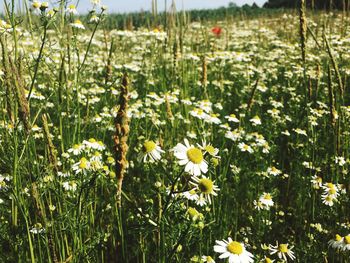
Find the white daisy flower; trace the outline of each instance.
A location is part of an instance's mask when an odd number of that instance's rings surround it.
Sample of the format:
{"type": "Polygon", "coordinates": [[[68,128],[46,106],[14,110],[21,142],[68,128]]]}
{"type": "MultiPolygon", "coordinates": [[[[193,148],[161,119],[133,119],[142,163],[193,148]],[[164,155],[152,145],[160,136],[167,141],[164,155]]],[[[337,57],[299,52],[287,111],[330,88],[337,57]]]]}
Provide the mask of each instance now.
{"type": "Polygon", "coordinates": [[[255,116],[251,119],[250,118],[250,122],[254,125],[253,126],[261,125],[261,118],[260,120],[259,116],[255,116]]]}
{"type": "Polygon", "coordinates": [[[155,162],[161,159],[161,153],[164,153],[160,146],[158,146],[155,142],[151,141],[145,141],[143,144],[142,151],[139,155],[138,161],[139,159],[139,161],[143,160],[143,162],[155,162]]]}
{"type": "Polygon", "coordinates": [[[274,202],[273,202],[271,194],[267,193],[264,193],[260,196],[259,201],[259,202],[263,204],[266,208],[268,211],[274,204],[274,202]]]}
{"type": "Polygon", "coordinates": [[[295,128],[297,129],[293,129],[295,133],[298,133],[296,134],[307,136],[307,135],[306,131],[299,128],[295,128]]]}
{"type": "Polygon", "coordinates": [[[173,151],[174,151],[174,155],[179,159],[179,165],[185,165],[185,172],[192,174],[190,175],[198,176],[203,173],[203,174],[207,173],[208,169],[208,167],[207,163],[204,158],[202,151],[198,148],[193,146],[194,145],[190,145],[187,139],[184,139],[185,144],[178,143],[174,148],[173,151]]]}
{"type": "Polygon", "coordinates": [[[244,131],[243,131],[239,129],[236,129],[232,131],[228,131],[225,133],[225,137],[232,140],[232,141],[236,141],[240,139],[241,139],[244,134],[244,131]]]}
{"type": "Polygon", "coordinates": [[[231,263],[250,263],[254,262],[253,256],[251,253],[246,250],[244,244],[236,241],[234,241],[229,237],[227,242],[226,240],[220,241],[216,241],[217,246],[216,244],[214,247],[214,251],[221,254],[218,258],[223,259],[228,258],[228,262],[231,263]]]}
{"type": "Polygon", "coordinates": [[[201,258],[203,262],[211,263],[215,263],[214,259],[212,257],[208,256],[202,256],[202,258],[201,258]]]}
{"type": "Polygon", "coordinates": [[[242,142],[238,144],[238,148],[243,152],[246,152],[253,153],[254,151],[251,146],[248,145],[242,142]]]}
{"type": "Polygon", "coordinates": [[[212,103],[208,100],[204,100],[199,102],[197,103],[199,104],[197,104],[199,108],[204,110],[204,111],[208,113],[212,111],[212,103]]]}
{"type": "Polygon", "coordinates": [[[74,4],[72,4],[68,6],[66,10],[67,13],[72,14],[78,14],[76,7],[74,4]]]}
{"type": "Polygon", "coordinates": [[[41,3],[38,1],[33,1],[31,6],[34,12],[37,14],[40,12],[41,3]]]}
{"type": "Polygon", "coordinates": [[[89,21],[91,23],[96,23],[101,19],[96,15],[92,15],[89,21]]]}
{"type": "Polygon", "coordinates": [[[340,156],[341,157],[336,156],[335,159],[335,163],[339,165],[340,166],[344,166],[346,163],[346,161],[344,157],[340,156]]]}
{"type": "Polygon", "coordinates": [[[41,223],[36,223],[29,231],[34,234],[41,234],[45,232],[46,231],[45,228],[42,227],[41,223]]]}
{"type": "Polygon", "coordinates": [[[207,204],[207,200],[204,195],[200,195],[196,201],[196,203],[195,201],[196,205],[201,206],[201,207],[206,205],[207,204]]]}
{"type": "Polygon", "coordinates": [[[81,173],[85,173],[90,167],[90,162],[84,157],[82,157],[79,162],[75,163],[72,168],[75,173],[77,174],[81,173]]]}
{"type": "Polygon", "coordinates": [[[93,138],[90,138],[88,141],[84,140],[83,143],[86,147],[86,148],[90,149],[97,150],[101,151],[105,149],[105,145],[101,142],[103,141],[97,141],[93,138]]]}
{"type": "Polygon", "coordinates": [[[193,110],[188,113],[194,117],[201,119],[208,119],[210,116],[206,113],[205,112],[203,109],[198,108],[194,108],[193,110]]]}
{"type": "Polygon", "coordinates": [[[258,210],[259,211],[265,209],[265,206],[259,201],[255,200],[253,201],[254,207],[254,208],[258,210]]]}
{"type": "Polygon", "coordinates": [[[84,145],[80,144],[74,144],[76,145],[72,145],[74,146],[66,151],[69,153],[73,153],[73,155],[77,155],[81,154],[84,149],[84,145]]]}
{"type": "Polygon", "coordinates": [[[322,200],[322,204],[323,203],[328,206],[333,206],[335,201],[337,201],[337,200],[333,195],[325,194],[321,196],[322,200]]]}
{"type": "Polygon", "coordinates": [[[350,234],[348,235],[343,238],[343,242],[341,248],[343,251],[348,250],[350,250],[350,234]]]}
{"type": "Polygon", "coordinates": [[[342,237],[338,234],[336,234],[334,239],[333,239],[329,241],[328,242],[329,246],[333,248],[334,249],[341,249],[344,241],[344,237],[342,237]]]}
{"type": "Polygon", "coordinates": [[[216,196],[217,196],[216,190],[217,191],[221,190],[216,186],[212,180],[203,176],[202,178],[198,178],[197,176],[193,176],[192,179],[194,181],[190,181],[190,184],[194,185],[196,188],[200,198],[199,199],[203,198],[206,199],[211,205],[211,195],[216,196]]]}
{"type": "Polygon", "coordinates": [[[271,168],[270,166],[267,170],[267,173],[271,175],[276,176],[282,174],[282,171],[273,166],[271,168]]]}
{"type": "Polygon", "coordinates": [[[218,158],[220,158],[220,156],[216,155],[219,153],[219,149],[214,147],[210,144],[207,144],[206,141],[203,141],[202,145],[196,145],[200,148],[207,153],[213,157],[218,158]]]}
{"type": "Polygon", "coordinates": [[[187,192],[182,193],[182,196],[187,199],[193,201],[197,201],[199,199],[199,195],[197,193],[195,188],[189,191],[185,191],[187,192]]]}
{"type": "Polygon", "coordinates": [[[85,29],[85,27],[79,19],[77,19],[72,23],[70,24],[72,27],[80,29],[85,29]]]}
{"type": "Polygon", "coordinates": [[[284,131],[280,133],[284,134],[282,135],[290,136],[290,132],[287,130],[284,131]]]}
{"type": "Polygon", "coordinates": [[[289,258],[292,260],[293,260],[297,257],[294,256],[294,252],[290,250],[294,247],[288,248],[288,244],[278,244],[278,241],[276,246],[270,246],[270,251],[271,255],[277,253],[277,256],[285,261],[289,258]]]}
{"type": "Polygon", "coordinates": [[[77,190],[77,183],[74,181],[70,181],[68,182],[63,182],[62,187],[63,185],[63,188],[67,191],[73,191],[73,192],[77,190]]]}
{"type": "Polygon", "coordinates": [[[206,122],[216,124],[221,124],[221,120],[219,119],[217,114],[210,114],[210,115],[208,114],[205,119],[206,122]]]}
{"type": "Polygon", "coordinates": [[[334,198],[337,198],[339,194],[338,190],[339,190],[337,186],[332,183],[324,183],[326,184],[322,185],[322,188],[324,191],[323,195],[327,196],[328,195],[334,198]]]}
{"type": "Polygon", "coordinates": [[[239,123],[239,119],[237,118],[235,114],[230,114],[229,116],[225,116],[226,119],[230,122],[239,123]]]}
{"type": "Polygon", "coordinates": [[[312,186],[315,189],[320,189],[322,186],[322,178],[320,176],[314,175],[311,180],[312,186]]]}

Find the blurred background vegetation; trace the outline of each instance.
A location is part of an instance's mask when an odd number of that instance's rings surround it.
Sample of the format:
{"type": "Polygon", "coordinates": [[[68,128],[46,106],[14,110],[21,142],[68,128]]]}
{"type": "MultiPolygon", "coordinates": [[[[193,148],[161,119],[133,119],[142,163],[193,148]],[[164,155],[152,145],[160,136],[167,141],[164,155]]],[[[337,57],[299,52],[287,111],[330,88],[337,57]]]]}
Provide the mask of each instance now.
{"type": "MultiPolygon", "coordinates": [[[[222,7],[215,9],[202,9],[186,11],[185,14],[188,22],[213,20],[218,21],[224,18],[233,18],[231,17],[246,18],[272,17],[277,13],[281,12],[281,8],[284,11],[293,11],[299,7],[299,1],[293,0],[269,0],[260,8],[255,2],[251,5],[246,4],[241,7],[237,6],[233,1],[226,7],[222,7]]],[[[166,16],[164,11],[158,12],[143,11],[141,12],[137,12],[125,14],[113,14],[109,15],[105,24],[108,29],[116,28],[129,29],[134,29],[145,26],[152,27],[166,24],[166,16]]],[[[341,10],[348,13],[350,9],[350,0],[305,0],[306,4],[309,8],[330,11],[341,10]]],[[[166,10],[174,13],[182,10],[177,10],[175,6],[172,6],[171,10],[166,10]]]]}

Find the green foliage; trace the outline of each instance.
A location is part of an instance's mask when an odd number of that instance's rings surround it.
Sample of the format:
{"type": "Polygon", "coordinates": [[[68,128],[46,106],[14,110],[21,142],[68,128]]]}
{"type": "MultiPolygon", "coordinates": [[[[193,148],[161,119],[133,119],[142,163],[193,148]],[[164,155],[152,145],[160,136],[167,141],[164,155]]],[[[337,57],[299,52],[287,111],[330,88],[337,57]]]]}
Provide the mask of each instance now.
{"type": "MultiPolygon", "coordinates": [[[[311,8],[312,7],[319,9],[325,10],[329,10],[330,8],[337,9],[349,9],[349,6],[350,2],[347,0],[305,0],[306,5],[311,8]]],[[[300,4],[300,1],[292,0],[270,0],[264,4],[265,9],[266,8],[298,8],[300,4]]]]}

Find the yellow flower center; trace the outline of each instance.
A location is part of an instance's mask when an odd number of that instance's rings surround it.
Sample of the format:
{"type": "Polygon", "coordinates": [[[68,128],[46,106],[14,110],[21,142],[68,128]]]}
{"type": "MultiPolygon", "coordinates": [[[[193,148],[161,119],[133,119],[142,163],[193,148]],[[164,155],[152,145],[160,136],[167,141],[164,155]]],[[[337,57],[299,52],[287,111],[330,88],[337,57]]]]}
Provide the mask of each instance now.
{"type": "Polygon", "coordinates": [[[152,152],[156,147],[156,144],[152,141],[146,141],[146,143],[145,141],[143,145],[144,151],[144,152],[148,153],[152,152]]]}
{"type": "Polygon", "coordinates": [[[327,202],[331,202],[333,200],[332,196],[328,195],[328,197],[327,195],[325,199],[327,202]]]}
{"type": "Polygon", "coordinates": [[[213,192],[213,185],[214,187],[212,180],[205,178],[204,178],[199,181],[198,186],[199,189],[202,193],[209,194],[213,192]]]}
{"type": "Polygon", "coordinates": [[[68,6],[68,9],[73,10],[77,9],[76,8],[74,4],[72,4],[68,6]]]}
{"type": "MultiPolygon", "coordinates": [[[[74,23],[76,26],[81,25],[82,25],[82,22],[78,19],[77,18],[74,22],[74,23]]],[[[96,143],[96,141],[94,140],[89,140],[90,143],[96,143]]]]}
{"type": "Polygon", "coordinates": [[[333,195],[336,194],[336,189],[330,189],[329,192],[329,194],[333,195]]]}
{"type": "Polygon", "coordinates": [[[326,184],[329,189],[335,189],[335,187],[333,183],[328,183],[326,184]]]}
{"type": "Polygon", "coordinates": [[[53,16],[55,13],[55,11],[53,10],[49,10],[48,12],[48,16],[53,16]]]}
{"type": "Polygon", "coordinates": [[[286,244],[280,244],[279,247],[279,251],[283,253],[288,253],[289,249],[288,250],[288,245],[286,244]]]}
{"type": "Polygon", "coordinates": [[[33,2],[32,7],[36,9],[40,8],[41,4],[38,2],[33,2]]]}
{"type": "Polygon", "coordinates": [[[243,253],[243,247],[240,243],[236,241],[234,241],[230,242],[227,246],[227,250],[231,253],[234,254],[239,255],[243,253]]]}
{"type": "Polygon", "coordinates": [[[266,259],[265,257],[265,263],[272,263],[272,260],[271,259],[267,257],[266,259]]]}
{"type": "Polygon", "coordinates": [[[344,237],[344,240],[346,244],[350,244],[350,235],[348,235],[344,237]]]}
{"type": "Polygon", "coordinates": [[[75,144],[73,147],[73,149],[77,149],[76,150],[80,148],[80,145],[79,144],[75,144]]]}
{"type": "Polygon", "coordinates": [[[337,242],[338,242],[342,240],[342,237],[338,234],[336,234],[335,239],[337,242]]]}
{"type": "Polygon", "coordinates": [[[206,151],[211,155],[215,155],[215,148],[211,145],[207,145],[205,148],[206,151]]]}
{"type": "Polygon", "coordinates": [[[80,169],[86,169],[87,167],[88,162],[86,158],[82,157],[84,158],[81,158],[79,166],[80,169]]]}
{"type": "Polygon", "coordinates": [[[268,193],[264,195],[264,199],[267,200],[272,200],[272,198],[270,194],[268,193]]]}
{"type": "Polygon", "coordinates": [[[202,115],[204,113],[202,109],[197,109],[197,113],[200,115],[202,115]]]}
{"type": "Polygon", "coordinates": [[[189,148],[191,149],[187,150],[187,156],[190,161],[195,164],[200,164],[203,160],[203,155],[200,149],[196,148],[189,148]]]}

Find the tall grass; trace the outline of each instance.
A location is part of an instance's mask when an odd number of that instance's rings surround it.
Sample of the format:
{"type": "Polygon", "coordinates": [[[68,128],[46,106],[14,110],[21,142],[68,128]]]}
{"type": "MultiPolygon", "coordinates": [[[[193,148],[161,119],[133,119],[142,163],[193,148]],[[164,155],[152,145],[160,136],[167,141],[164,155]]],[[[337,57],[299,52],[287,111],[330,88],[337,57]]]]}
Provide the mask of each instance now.
{"type": "MultiPolygon", "coordinates": [[[[161,16],[154,1],[152,17],[135,29],[131,19],[127,30],[111,27],[111,21],[118,22],[102,7],[95,5],[89,15],[80,18],[64,0],[56,6],[35,5],[28,1],[24,13],[16,13],[15,1],[5,1],[6,14],[0,25],[1,60],[0,167],[0,262],[210,262],[209,255],[217,262],[225,262],[214,250],[217,241],[231,237],[253,255],[255,262],[269,262],[267,258],[282,262],[284,253],[289,262],[294,258],[282,251],[283,243],[295,256],[295,262],[349,262],[348,240],[349,228],[349,97],[349,40],[346,34],[350,20],[343,12],[326,13],[309,11],[302,5],[299,13],[292,11],[267,13],[258,17],[238,16],[221,16],[215,21],[203,18],[200,22],[192,22],[187,12],[177,12],[175,7],[161,16]],[[187,168],[183,158],[192,162],[187,168]],[[342,238],[337,244],[336,233],[342,238]],[[201,167],[198,172],[191,165],[201,167]]],[[[237,242],[226,246],[231,254],[237,251],[237,242]]]]}

